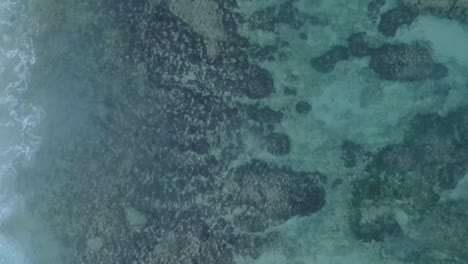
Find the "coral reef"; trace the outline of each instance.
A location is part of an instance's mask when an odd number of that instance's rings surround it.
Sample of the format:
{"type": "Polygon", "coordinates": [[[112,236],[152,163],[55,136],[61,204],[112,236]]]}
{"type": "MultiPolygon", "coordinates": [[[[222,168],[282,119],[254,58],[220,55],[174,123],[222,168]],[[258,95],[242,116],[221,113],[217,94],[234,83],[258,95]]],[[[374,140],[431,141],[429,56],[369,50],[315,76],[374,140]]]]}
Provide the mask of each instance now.
{"type": "Polygon", "coordinates": [[[348,48],[343,46],[336,46],[327,51],[323,54],[313,59],[312,58],[311,64],[313,68],[322,73],[328,73],[334,70],[336,65],[339,61],[346,60],[350,57],[348,48]]]}
{"type": "Polygon", "coordinates": [[[405,81],[414,81],[428,79],[442,79],[447,75],[448,71],[445,66],[433,62],[427,49],[421,47],[402,44],[395,45],[389,44],[385,44],[374,51],[371,57],[370,67],[383,79],[405,81]]]}
{"type": "Polygon", "coordinates": [[[404,6],[408,7],[414,12],[420,13],[425,11],[429,11],[435,15],[449,18],[458,20],[461,22],[468,23],[468,14],[467,16],[468,8],[468,1],[464,0],[400,0],[399,2],[404,6]]]}
{"type": "Polygon", "coordinates": [[[189,24],[193,30],[202,36],[205,42],[208,57],[212,59],[218,55],[218,41],[227,41],[227,34],[225,33],[222,18],[222,14],[216,1],[198,0],[183,0],[181,1],[168,1],[169,10],[183,21],[189,24]]]}
{"type": "MultiPolygon", "coordinates": [[[[352,229],[356,236],[365,241],[375,240],[380,241],[396,236],[405,240],[405,236],[412,236],[412,232],[406,234],[402,226],[406,224],[399,220],[402,214],[411,219],[418,219],[412,228],[421,229],[428,224],[433,224],[453,209],[450,204],[440,205],[440,198],[445,190],[454,188],[465,173],[468,168],[468,157],[466,152],[467,140],[456,136],[459,132],[467,130],[468,122],[463,116],[466,112],[466,107],[450,113],[445,117],[441,117],[436,114],[419,115],[414,118],[403,144],[387,146],[374,154],[366,166],[367,176],[353,182],[353,204],[356,210],[350,221],[352,229]],[[419,226],[420,220],[424,222],[423,226],[419,226]]],[[[422,239],[422,243],[435,244],[441,243],[440,238],[435,236],[427,239],[422,239]]],[[[358,148],[350,143],[345,143],[345,157],[349,157],[349,151],[358,148]]],[[[451,254],[460,255],[461,251],[454,254],[454,247],[443,248],[451,254]]],[[[452,228],[448,222],[441,224],[441,229],[452,228]]]]}
{"type": "MultiPolygon", "coordinates": [[[[55,230],[55,235],[76,253],[76,263],[188,263],[234,263],[233,254],[258,256],[265,246],[275,243],[274,233],[257,234],[284,222],[293,217],[310,215],[320,210],[325,200],[324,184],[326,177],[320,173],[295,171],[288,167],[279,167],[260,160],[246,161],[236,166],[231,165],[245,149],[243,136],[250,133],[267,140],[267,150],[274,155],[283,156],[289,153],[292,146],[288,136],[274,132],[276,126],[283,118],[283,113],[262,105],[241,103],[233,98],[257,99],[267,97],[275,91],[273,78],[269,72],[248,60],[251,46],[233,33],[229,37],[237,41],[228,41],[220,30],[220,24],[229,25],[229,21],[221,21],[218,12],[215,19],[216,2],[190,1],[135,5],[107,1],[98,4],[109,7],[109,14],[98,14],[107,24],[96,25],[95,40],[84,52],[93,52],[92,61],[99,70],[98,81],[93,73],[75,68],[73,73],[90,82],[96,81],[101,86],[105,111],[93,119],[103,129],[98,141],[82,151],[65,152],[74,159],[56,172],[63,177],[60,185],[44,192],[38,212],[55,230]],[[207,41],[217,41],[216,52],[210,52],[207,41]],[[122,27],[106,28],[112,22],[122,27]],[[178,10],[184,4],[194,8],[178,10]],[[195,19],[193,11],[202,16],[195,19]],[[219,33],[209,36],[212,29],[219,33]]],[[[70,50],[71,55],[82,52],[70,50]]]]}
{"type": "Polygon", "coordinates": [[[387,36],[395,36],[397,30],[403,25],[408,25],[412,23],[416,16],[410,11],[406,9],[396,8],[398,9],[393,9],[388,11],[381,15],[380,22],[378,26],[378,30],[383,34],[387,36]]]}

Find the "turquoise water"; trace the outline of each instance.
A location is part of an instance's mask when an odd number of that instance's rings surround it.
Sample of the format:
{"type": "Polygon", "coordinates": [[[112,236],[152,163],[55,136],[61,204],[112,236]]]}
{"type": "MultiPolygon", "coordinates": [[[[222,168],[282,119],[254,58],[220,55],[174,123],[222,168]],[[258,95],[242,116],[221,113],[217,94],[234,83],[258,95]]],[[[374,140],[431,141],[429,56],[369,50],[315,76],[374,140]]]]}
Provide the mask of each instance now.
{"type": "Polygon", "coordinates": [[[91,263],[237,264],[468,263],[468,176],[468,77],[468,21],[465,16],[468,6],[462,1],[435,1],[426,3],[409,0],[308,1],[302,0],[149,0],[39,1],[9,0],[0,3],[0,264],[91,263]]]}

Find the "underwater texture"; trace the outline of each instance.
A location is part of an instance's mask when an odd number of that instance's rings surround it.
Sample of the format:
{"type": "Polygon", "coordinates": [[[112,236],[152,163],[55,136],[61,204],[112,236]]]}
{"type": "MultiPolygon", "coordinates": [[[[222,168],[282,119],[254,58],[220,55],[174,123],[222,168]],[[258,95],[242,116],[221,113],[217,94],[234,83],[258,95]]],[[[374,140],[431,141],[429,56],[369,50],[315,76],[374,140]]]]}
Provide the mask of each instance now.
{"type": "Polygon", "coordinates": [[[10,0],[0,5],[1,89],[5,89],[0,101],[2,172],[0,179],[0,248],[0,264],[376,264],[467,264],[468,256],[468,0],[162,0],[10,0]]]}

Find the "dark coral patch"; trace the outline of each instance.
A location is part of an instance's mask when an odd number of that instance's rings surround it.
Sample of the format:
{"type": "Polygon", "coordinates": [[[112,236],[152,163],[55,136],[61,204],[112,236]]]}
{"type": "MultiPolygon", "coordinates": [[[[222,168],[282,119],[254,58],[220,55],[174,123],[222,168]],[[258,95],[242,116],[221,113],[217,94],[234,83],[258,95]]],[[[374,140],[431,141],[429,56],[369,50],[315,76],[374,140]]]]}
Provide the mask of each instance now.
{"type": "Polygon", "coordinates": [[[392,9],[381,15],[381,19],[377,29],[383,34],[387,36],[395,36],[398,29],[403,25],[408,25],[412,23],[415,18],[415,14],[407,9],[398,8],[396,9],[392,9]]]}
{"type": "Polygon", "coordinates": [[[332,72],[335,68],[336,65],[339,61],[346,60],[350,57],[349,49],[343,46],[337,46],[327,51],[323,54],[311,60],[311,64],[313,68],[319,72],[323,73],[327,73],[332,72]]]}
{"type": "Polygon", "coordinates": [[[290,153],[291,147],[289,136],[283,133],[280,133],[274,132],[272,133],[271,133],[265,137],[266,145],[266,150],[270,153],[276,156],[284,156],[290,153]]]}
{"type": "Polygon", "coordinates": [[[430,78],[435,79],[442,79],[449,73],[442,64],[437,64],[433,62],[428,50],[419,46],[412,46],[404,44],[385,44],[375,50],[372,55],[370,66],[382,79],[401,81],[416,81],[430,78]]]}

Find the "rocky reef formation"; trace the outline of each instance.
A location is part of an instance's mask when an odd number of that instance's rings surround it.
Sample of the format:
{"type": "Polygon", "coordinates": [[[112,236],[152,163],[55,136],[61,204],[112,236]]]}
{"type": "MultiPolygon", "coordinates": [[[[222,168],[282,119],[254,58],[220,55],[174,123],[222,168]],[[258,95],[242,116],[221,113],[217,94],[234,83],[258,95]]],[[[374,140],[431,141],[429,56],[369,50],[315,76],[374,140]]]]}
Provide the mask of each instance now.
{"type": "Polygon", "coordinates": [[[358,57],[363,57],[371,55],[373,49],[369,46],[367,38],[367,33],[365,32],[358,32],[350,35],[347,39],[348,44],[351,55],[358,57]]]}
{"type": "Polygon", "coordinates": [[[468,23],[468,1],[464,0],[398,0],[404,6],[410,8],[413,12],[418,13],[428,11],[437,16],[455,19],[461,22],[468,23]]]}
{"type": "Polygon", "coordinates": [[[439,63],[434,63],[427,49],[421,47],[402,44],[396,45],[386,44],[374,50],[371,57],[370,67],[382,78],[387,80],[408,81],[414,81],[428,79],[441,79],[447,76],[448,70],[445,66],[439,63]]]}
{"type": "Polygon", "coordinates": [[[407,25],[411,24],[416,17],[414,13],[407,9],[400,8],[396,8],[388,11],[381,15],[380,22],[378,26],[378,30],[383,34],[387,36],[395,36],[398,29],[403,25],[407,25]]]}
{"type": "Polygon", "coordinates": [[[260,10],[256,11],[247,19],[247,23],[250,28],[259,30],[270,31],[275,31],[279,25],[287,25],[294,29],[299,29],[306,24],[315,25],[319,25],[325,23],[321,18],[304,13],[295,7],[294,2],[296,1],[284,1],[284,3],[277,5],[270,6],[260,10]]]}
{"type": "Polygon", "coordinates": [[[312,59],[311,64],[314,69],[322,73],[328,73],[334,70],[336,64],[340,61],[349,59],[351,55],[358,57],[370,56],[371,58],[369,65],[372,70],[378,74],[380,78],[387,80],[398,81],[416,81],[428,79],[432,79],[437,80],[445,78],[448,74],[448,69],[443,64],[434,62],[427,48],[418,45],[398,44],[386,44],[376,47],[371,47],[367,39],[367,34],[364,32],[358,32],[350,35],[347,40],[348,47],[342,46],[337,46],[333,48],[316,58],[312,59]]]}
{"type": "Polygon", "coordinates": [[[376,17],[380,16],[380,20],[378,26],[378,30],[383,34],[387,36],[395,36],[397,30],[402,26],[411,24],[418,15],[422,13],[429,12],[437,16],[451,19],[455,19],[461,22],[468,23],[468,1],[448,0],[432,0],[428,1],[414,0],[400,0],[399,2],[400,6],[390,10],[380,15],[380,5],[372,1],[369,3],[368,12],[372,19],[376,20],[376,17]]]}
{"type": "Polygon", "coordinates": [[[295,109],[297,113],[301,114],[305,114],[309,113],[312,109],[312,105],[305,101],[300,101],[295,105],[295,109]]]}
{"type": "Polygon", "coordinates": [[[197,1],[185,0],[180,1],[166,1],[170,11],[186,23],[190,25],[193,30],[203,37],[208,58],[215,58],[218,54],[218,42],[225,41],[227,40],[227,35],[225,31],[222,19],[222,14],[218,4],[216,1],[196,0],[197,1]]]}
{"type": "MultiPolygon", "coordinates": [[[[427,251],[434,248],[461,259],[467,257],[462,250],[466,240],[466,215],[456,215],[463,203],[452,207],[441,202],[444,191],[453,190],[468,168],[468,110],[463,107],[444,116],[433,113],[416,115],[407,130],[403,141],[370,152],[363,146],[348,140],[342,142],[341,163],[327,164],[328,168],[336,165],[341,174],[329,184],[329,177],[319,171],[294,169],[288,164],[303,146],[298,146],[293,132],[287,130],[287,122],[304,123],[303,128],[329,131],[314,119],[320,111],[333,112],[335,105],[322,105],[317,94],[307,98],[309,85],[319,86],[314,80],[309,83],[291,71],[284,74],[285,81],[276,83],[271,73],[256,63],[295,58],[283,49],[291,44],[279,37],[269,44],[251,43],[236,32],[239,23],[246,28],[276,34],[280,27],[290,27],[301,46],[313,40],[314,32],[299,32],[302,27],[324,25],[326,21],[302,12],[296,6],[296,1],[282,1],[253,12],[248,16],[233,13],[237,2],[233,0],[133,1],[112,0],[72,1],[85,16],[61,15],[62,5],[51,0],[51,7],[61,7],[56,14],[62,23],[52,23],[53,31],[78,32],[73,48],[56,55],[60,60],[71,62],[70,73],[97,88],[102,110],[92,118],[102,132],[98,141],[86,146],[80,141],[56,156],[57,164],[53,175],[63,175],[58,185],[43,190],[35,202],[37,210],[73,254],[73,263],[113,264],[117,263],[154,264],[234,264],[236,255],[257,258],[268,248],[273,249],[282,238],[276,227],[295,217],[315,215],[322,210],[331,191],[350,191],[338,197],[340,223],[329,222],[327,213],[336,209],[326,210],[317,218],[329,223],[325,232],[353,234],[349,241],[364,244],[370,242],[384,248],[387,241],[410,240],[407,223],[415,223],[414,230],[439,227],[437,231],[421,240],[421,248],[402,253],[404,261],[411,263],[439,263],[427,251]],[[446,245],[442,242],[444,233],[452,235],[446,245]],[[63,28],[68,18],[76,28],[63,28]],[[287,103],[282,106],[274,96],[281,96],[287,103]]],[[[319,73],[331,73],[342,61],[360,57],[369,57],[369,66],[381,79],[400,82],[443,79],[448,74],[446,66],[433,61],[429,49],[418,45],[370,43],[365,31],[350,35],[346,44],[325,48],[324,53],[310,60],[309,67],[319,73]]],[[[409,7],[384,13],[379,28],[384,34],[393,35],[399,26],[410,23],[417,10],[409,7]]],[[[314,150],[335,154],[337,145],[343,138],[330,129],[331,152],[320,148],[314,150]]],[[[376,19],[385,1],[375,0],[369,4],[369,15],[376,19]]],[[[351,111],[343,114],[342,119],[352,115],[351,111]]]]}
{"type": "Polygon", "coordinates": [[[327,73],[331,72],[335,69],[335,65],[340,61],[349,59],[349,57],[350,57],[348,48],[344,46],[335,46],[321,55],[313,59],[312,58],[311,64],[313,68],[322,73],[327,73]]]}
{"type": "Polygon", "coordinates": [[[268,152],[276,156],[283,156],[287,155],[290,151],[291,147],[290,138],[286,135],[287,134],[274,132],[269,134],[265,137],[266,144],[266,148],[268,152]]]}
{"type": "MultiPolygon", "coordinates": [[[[356,209],[355,213],[351,220],[351,225],[356,237],[365,241],[381,241],[398,238],[402,241],[412,238],[414,230],[419,230],[423,236],[425,228],[436,223],[442,225],[436,229],[465,232],[465,227],[454,227],[454,223],[463,220],[454,216],[453,212],[457,205],[440,203],[442,193],[456,187],[458,182],[465,174],[468,167],[467,147],[468,143],[466,136],[458,137],[458,133],[465,135],[468,128],[468,121],[465,116],[467,112],[466,107],[450,113],[444,118],[435,114],[420,115],[415,117],[403,143],[387,146],[377,152],[369,160],[366,154],[359,150],[359,146],[349,143],[343,144],[344,156],[349,164],[355,164],[354,159],[368,160],[366,167],[367,176],[355,181],[353,185],[353,205],[356,209]],[[413,220],[416,224],[411,225],[413,231],[406,233],[408,223],[413,220]]],[[[445,254],[462,258],[466,257],[463,251],[458,251],[456,246],[441,246],[446,243],[443,236],[429,236],[411,243],[423,243],[406,252],[405,258],[415,258],[412,263],[423,263],[429,259],[436,260],[437,256],[424,252],[424,245],[436,248],[445,254]]],[[[461,241],[459,236],[455,236],[449,241],[461,241]]]]}
{"type": "MultiPolygon", "coordinates": [[[[229,12],[212,3],[202,12],[203,16],[216,10],[217,19],[195,18],[177,9],[179,4],[163,2],[159,4],[106,1],[99,4],[109,7],[108,24],[121,25],[112,31],[112,39],[98,38],[110,29],[97,26],[95,41],[86,51],[98,48],[94,60],[100,70],[97,80],[89,76],[90,81],[95,81],[103,87],[105,114],[96,117],[96,122],[103,130],[99,143],[81,152],[73,153],[75,160],[57,173],[64,175],[63,183],[52,191],[46,191],[40,213],[56,232],[57,237],[76,252],[76,263],[178,263],[234,264],[234,254],[257,257],[265,247],[274,243],[275,233],[265,231],[295,216],[306,216],[316,212],[324,206],[326,177],[318,172],[300,172],[287,167],[279,167],[260,160],[251,160],[236,165],[235,160],[245,151],[244,135],[249,132],[264,143],[265,150],[280,158],[289,154],[291,147],[290,139],[286,134],[275,132],[275,127],[283,119],[283,113],[257,103],[241,103],[233,98],[258,99],[267,97],[276,91],[271,74],[249,60],[251,45],[234,32],[235,25],[230,19],[229,12]],[[211,39],[201,27],[213,22],[220,32],[211,39]]],[[[201,9],[200,1],[190,3],[201,9]]]]}
{"type": "Polygon", "coordinates": [[[370,0],[367,6],[367,14],[372,21],[376,21],[378,18],[380,14],[381,8],[385,5],[386,1],[384,0],[372,0],[371,2],[370,0]]]}

